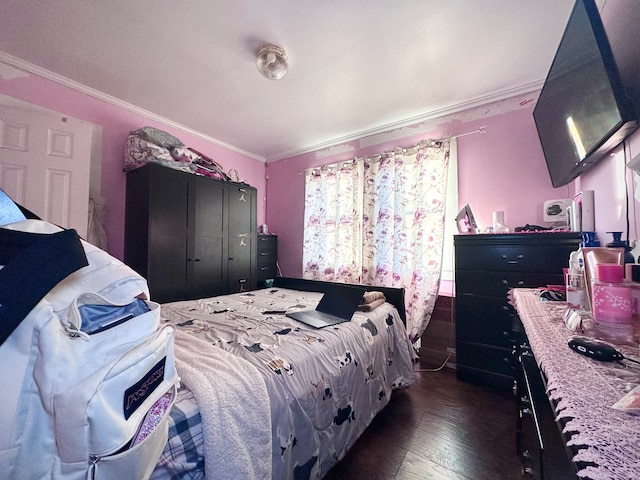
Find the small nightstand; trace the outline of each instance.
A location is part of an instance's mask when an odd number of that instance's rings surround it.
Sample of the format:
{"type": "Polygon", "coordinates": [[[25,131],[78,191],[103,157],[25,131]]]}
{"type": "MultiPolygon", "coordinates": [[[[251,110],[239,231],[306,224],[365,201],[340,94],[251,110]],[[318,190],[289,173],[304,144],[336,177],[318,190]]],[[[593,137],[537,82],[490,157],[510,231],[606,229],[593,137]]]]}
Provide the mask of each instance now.
{"type": "Polygon", "coordinates": [[[258,288],[264,288],[267,286],[266,281],[274,278],[278,275],[277,262],[277,235],[257,235],[257,284],[258,288]]]}

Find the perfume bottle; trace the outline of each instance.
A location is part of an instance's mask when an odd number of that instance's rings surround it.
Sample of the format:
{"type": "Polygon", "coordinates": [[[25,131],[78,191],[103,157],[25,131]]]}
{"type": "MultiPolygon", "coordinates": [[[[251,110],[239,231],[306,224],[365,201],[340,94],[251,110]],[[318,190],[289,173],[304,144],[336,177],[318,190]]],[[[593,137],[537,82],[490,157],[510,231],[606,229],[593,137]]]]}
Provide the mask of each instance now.
{"type": "Polygon", "coordinates": [[[566,272],[565,276],[566,296],[567,304],[568,308],[582,312],[589,312],[589,302],[587,301],[585,277],[583,262],[582,253],[579,249],[578,251],[571,252],[570,256],[569,267],[566,272]]]}
{"type": "Polygon", "coordinates": [[[624,257],[624,263],[634,263],[634,258],[631,252],[631,248],[627,240],[621,240],[622,232],[606,232],[611,234],[613,237],[612,241],[606,244],[606,247],[617,248],[623,248],[625,252],[624,257]]]}

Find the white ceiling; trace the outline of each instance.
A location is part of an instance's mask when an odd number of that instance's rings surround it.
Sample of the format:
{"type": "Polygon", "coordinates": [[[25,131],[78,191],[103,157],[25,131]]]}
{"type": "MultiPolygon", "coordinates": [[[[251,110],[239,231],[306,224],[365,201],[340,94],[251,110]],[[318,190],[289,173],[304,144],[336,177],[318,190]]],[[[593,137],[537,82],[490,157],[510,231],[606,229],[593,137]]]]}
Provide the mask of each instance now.
{"type": "Polygon", "coordinates": [[[1,0],[0,13],[0,60],[28,67],[33,66],[152,113],[256,158],[273,160],[426,118],[541,88],[572,7],[574,0],[114,0],[1,0]],[[290,58],[290,71],[280,82],[262,78],[255,67],[255,51],[266,42],[283,46],[290,58]]]}

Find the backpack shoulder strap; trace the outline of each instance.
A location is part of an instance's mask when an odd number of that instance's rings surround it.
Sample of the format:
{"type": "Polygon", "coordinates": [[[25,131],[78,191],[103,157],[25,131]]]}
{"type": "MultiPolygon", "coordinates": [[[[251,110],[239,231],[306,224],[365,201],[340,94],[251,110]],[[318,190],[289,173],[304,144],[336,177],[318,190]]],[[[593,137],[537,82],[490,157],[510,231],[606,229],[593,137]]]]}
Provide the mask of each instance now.
{"type": "Polygon", "coordinates": [[[83,246],[75,230],[65,230],[52,234],[40,234],[9,230],[0,228],[0,346],[4,342],[38,302],[58,283],[70,274],[88,264],[83,246]]]}

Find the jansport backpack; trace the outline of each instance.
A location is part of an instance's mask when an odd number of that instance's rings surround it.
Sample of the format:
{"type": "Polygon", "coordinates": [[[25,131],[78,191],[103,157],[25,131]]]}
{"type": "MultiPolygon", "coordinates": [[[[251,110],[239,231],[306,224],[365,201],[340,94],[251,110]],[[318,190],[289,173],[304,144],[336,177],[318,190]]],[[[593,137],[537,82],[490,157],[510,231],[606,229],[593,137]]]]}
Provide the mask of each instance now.
{"type": "MultiPolygon", "coordinates": [[[[146,281],[130,268],[100,249],[81,241],[86,258],[85,265],[68,274],[39,300],[0,346],[0,477],[10,479],[145,479],[150,476],[167,440],[167,420],[178,382],[173,355],[173,328],[159,325],[160,306],[150,300],[146,281]]],[[[50,239],[59,238],[60,228],[39,220],[27,220],[0,227],[0,323],[15,310],[16,300],[7,293],[12,289],[30,289],[29,282],[39,285],[47,274],[47,267],[22,280],[26,283],[9,286],[7,274],[16,273],[15,265],[30,265],[30,258],[41,258],[44,250],[54,262],[56,250],[45,249],[50,239]],[[23,243],[25,234],[34,236],[38,249],[16,247],[16,237],[23,243]],[[11,259],[5,253],[12,249],[11,259]]]]}

